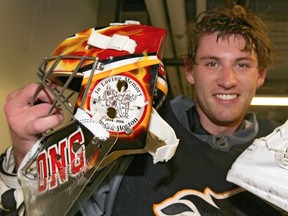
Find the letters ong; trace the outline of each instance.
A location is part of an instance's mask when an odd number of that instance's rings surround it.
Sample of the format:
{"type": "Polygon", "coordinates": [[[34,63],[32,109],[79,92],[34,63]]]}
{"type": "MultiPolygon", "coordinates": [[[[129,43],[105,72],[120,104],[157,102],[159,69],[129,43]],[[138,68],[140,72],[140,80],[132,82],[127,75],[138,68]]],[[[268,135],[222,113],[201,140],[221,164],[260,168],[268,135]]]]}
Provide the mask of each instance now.
{"type": "Polygon", "coordinates": [[[38,191],[42,192],[53,189],[62,184],[68,181],[68,176],[74,177],[81,173],[85,167],[85,149],[83,131],[79,128],[78,130],[71,134],[67,137],[55,144],[49,147],[47,151],[45,150],[40,153],[37,159],[38,175],[38,191]],[[78,144],[80,147],[79,151],[73,150],[73,145],[78,144]]]}

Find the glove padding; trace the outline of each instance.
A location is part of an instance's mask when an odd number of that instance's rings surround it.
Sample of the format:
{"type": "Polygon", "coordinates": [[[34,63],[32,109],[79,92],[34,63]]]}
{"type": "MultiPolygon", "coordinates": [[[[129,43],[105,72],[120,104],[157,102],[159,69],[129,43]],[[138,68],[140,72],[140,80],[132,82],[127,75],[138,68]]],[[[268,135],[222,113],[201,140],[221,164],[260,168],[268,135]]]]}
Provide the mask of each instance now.
{"type": "Polygon", "coordinates": [[[288,140],[288,120],[286,123],[275,129],[272,133],[265,137],[254,140],[253,144],[244,151],[236,160],[229,171],[227,176],[227,180],[236,184],[256,195],[288,212],[288,209],[288,158],[287,154],[288,140]]]}

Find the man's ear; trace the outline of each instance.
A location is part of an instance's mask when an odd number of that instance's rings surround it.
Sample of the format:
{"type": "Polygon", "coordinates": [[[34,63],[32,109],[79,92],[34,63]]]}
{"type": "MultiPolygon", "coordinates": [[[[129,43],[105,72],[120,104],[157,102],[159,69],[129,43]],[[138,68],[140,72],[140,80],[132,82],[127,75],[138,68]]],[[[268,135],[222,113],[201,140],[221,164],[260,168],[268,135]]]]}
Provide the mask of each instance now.
{"type": "Polygon", "coordinates": [[[186,77],[186,79],[188,82],[188,83],[193,85],[194,83],[193,69],[193,65],[191,61],[192,60],[186,59],[184,61],[184,69],[186,77]]]}
{"type": "Polygon", "coordinates": [[[259,74],[257,84],[257,88],[261,87],[264,83],[267,75],[267,69],[262,70],[264,71],[259,71],[259,74]]]}

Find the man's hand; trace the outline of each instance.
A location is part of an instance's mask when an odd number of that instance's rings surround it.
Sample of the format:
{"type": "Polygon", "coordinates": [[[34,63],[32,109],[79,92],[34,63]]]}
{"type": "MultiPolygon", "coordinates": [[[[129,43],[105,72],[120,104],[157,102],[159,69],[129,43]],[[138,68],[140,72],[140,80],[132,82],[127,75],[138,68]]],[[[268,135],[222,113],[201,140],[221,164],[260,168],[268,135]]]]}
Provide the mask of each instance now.
{"type": "Polygon", "coordinates": [[[41,90],[35,99],[37,101],[33,101],[33,96],[38,86],[36,83],[32,83],[14,92],[10,93],[7,97],[6,103],[4,108],[10,130],[11,136],[12,137],[16,166],[17,169],[26,154],[31,148],[38,139],[40,134],[44,132],[49,129],[57,126],[63,122],[64,118],[60,110],[55,108],[48,116],[48,113],[51,108],[53,102],[53,98],[48,92],[43,89],[41,90]]]}

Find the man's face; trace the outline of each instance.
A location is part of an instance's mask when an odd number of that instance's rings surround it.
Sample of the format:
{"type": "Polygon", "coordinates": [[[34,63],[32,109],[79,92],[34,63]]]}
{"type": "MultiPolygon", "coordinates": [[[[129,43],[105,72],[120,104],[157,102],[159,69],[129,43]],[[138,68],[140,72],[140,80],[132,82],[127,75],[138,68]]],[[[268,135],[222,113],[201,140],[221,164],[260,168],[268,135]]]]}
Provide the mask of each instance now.
{"type": "Polygon", "coordinates": [[[259,71],[258,66],[257,56],[254,51],[250,52],[241,51],[244,47],[246,43],[242,36],[233,35],[229,37],[217,39],[217,32],[209,35],[205,35],[200,39],[198,49],[195,56],[196,64],[186,64],[185,70],[188,82],[195,85],[195,90],[197,105],[197,110],[199,114],[201,123],[205,129],[214,134],[229,133],[233,131],[227,131],[227,127],[234,130],[240,125],[250,105],[251,100],[255,94],[257,88],[263,84],[266,76],[266,71],[259,71]]]}

